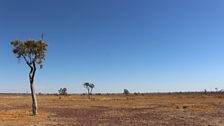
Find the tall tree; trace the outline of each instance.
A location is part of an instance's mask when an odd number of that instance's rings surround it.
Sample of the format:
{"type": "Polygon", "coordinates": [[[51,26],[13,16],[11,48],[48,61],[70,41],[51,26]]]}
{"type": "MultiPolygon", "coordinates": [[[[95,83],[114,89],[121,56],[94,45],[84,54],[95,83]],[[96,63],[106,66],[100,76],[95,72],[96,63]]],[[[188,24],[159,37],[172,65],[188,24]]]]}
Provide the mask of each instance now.
{"type": "Polygon", "coordinates": [[[90,93],[91,95],[93,88],[96,86],[92,83],[89,83],[87,82],[82,85],[87,89],[87,91],[89,100],[90,98],[90,93]]]}
{"type": "Polygon", "coordinates": [[[89,96],[90,90],[90,86],[89,88],[90,83],[87,82],[83,84],[84,88],[88,89],[87,90],[88,99],[89,97],[90,99],[90,94],[89,96]]]}
{"type": "Polygon", "coordinates": [[[43,66],[43,60],[45,60],[47,48],[48,45],[42,40],[29,40],[23,41],[19,40],[15,40],[11,42],[11,44],[13,47],[13,53],[15,54],[16,58],[21,59],[21,58],[25,60],[26,63],[29,67],[30,68],[29,77],[31,91],[32,101],[32,111],[33,115],[37,115],[38,113],[37,109],[38,109],[36,94],[35,95],[34,79],[36,71],[36,65],[38,65],[40,66],[40,70],[43,66]]]}

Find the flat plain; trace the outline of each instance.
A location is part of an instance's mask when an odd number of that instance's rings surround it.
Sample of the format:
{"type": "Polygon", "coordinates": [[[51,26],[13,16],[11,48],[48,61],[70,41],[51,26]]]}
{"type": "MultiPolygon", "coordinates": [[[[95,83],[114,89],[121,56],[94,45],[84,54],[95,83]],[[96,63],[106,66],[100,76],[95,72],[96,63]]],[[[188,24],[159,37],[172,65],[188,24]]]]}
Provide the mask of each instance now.
{"type": "Polygon", "coordinates": [[[0,95],[0,126],[224,126],[224,94],[218,93],[170,93],[161,94],[157,94],[131,95],[127,96],[119,94],[115,95],[92,95],[91,100],[86,96],[77,95],[63,96],[57,96],[39,95],[38,100],[39,114],[36,116],[32,116],[31,111],[31,96],[27,95],[0,95]]]}

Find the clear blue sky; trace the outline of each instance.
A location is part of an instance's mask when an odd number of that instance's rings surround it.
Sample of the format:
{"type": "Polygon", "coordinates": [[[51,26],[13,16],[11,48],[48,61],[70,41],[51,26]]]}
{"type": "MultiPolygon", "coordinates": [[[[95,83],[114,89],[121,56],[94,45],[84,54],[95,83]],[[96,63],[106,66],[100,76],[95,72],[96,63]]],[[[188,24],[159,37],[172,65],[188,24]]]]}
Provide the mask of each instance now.
{"type": "Polygon", "coordinates": [[[19,0],[0,0],[0,36],[0,92],[23,92],[30,91],[29,87],[28,76],[29,69],[23,61],[18,61],[13,54],[10,42],[15,39],[39,39],[42,32],[45,32],[44,40],[48,42],[49,48],[43,70],[37,71],[36,82],[37,92],[56,92],[61,87],[67,87],[70,93],[80,93],[85,91],[82,85],[85,82],[92,82],[96,84],[95,92],[122,92],[125,87],[132,92],[178,91],[213,90],[217,87],[220,89],[224,88],[224,0],[19,0]]]}

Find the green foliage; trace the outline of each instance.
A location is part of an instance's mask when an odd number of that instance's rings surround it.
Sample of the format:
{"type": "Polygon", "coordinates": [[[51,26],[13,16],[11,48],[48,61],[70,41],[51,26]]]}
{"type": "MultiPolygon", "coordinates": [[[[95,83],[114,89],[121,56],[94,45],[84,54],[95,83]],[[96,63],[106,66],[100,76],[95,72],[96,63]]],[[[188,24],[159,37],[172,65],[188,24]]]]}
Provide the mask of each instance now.
{"type": "Polygon", "coordinates": [[[29,66],[33,64],[34,63],[36,63],[40,65],[40,68],[44,67],[42,63],[44,59],[45,60],[47,48],[48,45],[43,41],[41,40],[34,41],[36,40],[29,40],[23,41],[19,40],[15,40],[11,42],[11,45],[14,47],[13,52],[18,59],[23,58],[29,66]]]}
{"type": "Polygon", "coordinates": [[[91,83],[90,85],[89,83],[89,86],[92,90],[95,86],[95,85],[91,83]]]}
{"type": "Polygon", "coordinates": [[[58,91],[60,95],[67,95],[67,88],[60,88],[58,91]]]}
{"type": "Polygon", "coordinates": [[[87,82],[82,85],[87,89],[88,93],[88,95],[92,93],[93,88],[95,88],[95,85],[93,83],[89,83],[87,82]]]}
{"type": "Polygon", "coordinates": [[[86,88],[88,91],[90,89],[89,85],[91,84],[87,82],[83,84],[84,88],[86,88]]]}
{"type": "Polygon", "coordinates": [[[131,93],[127,90],[129,89],[124,89],[124,92],[122,92],[126,95],[130,94],[131,93]]]}

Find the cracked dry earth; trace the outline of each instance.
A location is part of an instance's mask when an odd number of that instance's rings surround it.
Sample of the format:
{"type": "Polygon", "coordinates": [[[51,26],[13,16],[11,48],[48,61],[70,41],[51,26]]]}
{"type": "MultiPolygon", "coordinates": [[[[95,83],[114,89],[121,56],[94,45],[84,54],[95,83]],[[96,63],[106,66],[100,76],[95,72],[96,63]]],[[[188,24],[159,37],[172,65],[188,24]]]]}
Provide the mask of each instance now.
{"type": "Polygon", "coordinates": [[[108,95],[92,96],[91,101],[86,96],[74,95],[59,98],[59,96],[38,96],[39,110],[39,116],[32,116],[31,111],[31,100],[30,96],[17,95],[0,95],[0,126],[224,126],[224,94],[205,94],[201,93],[193,94],[152,94],[124,96],[120,95],[108,95]]]}

